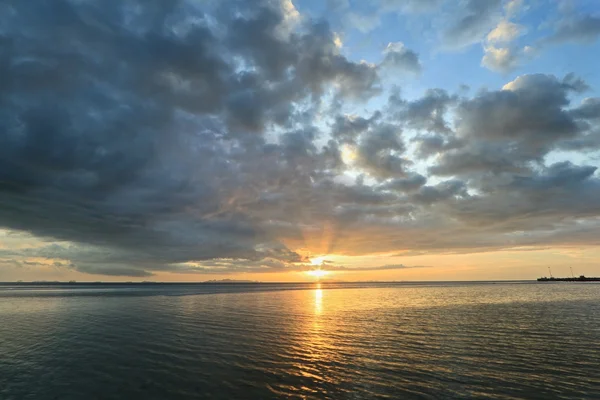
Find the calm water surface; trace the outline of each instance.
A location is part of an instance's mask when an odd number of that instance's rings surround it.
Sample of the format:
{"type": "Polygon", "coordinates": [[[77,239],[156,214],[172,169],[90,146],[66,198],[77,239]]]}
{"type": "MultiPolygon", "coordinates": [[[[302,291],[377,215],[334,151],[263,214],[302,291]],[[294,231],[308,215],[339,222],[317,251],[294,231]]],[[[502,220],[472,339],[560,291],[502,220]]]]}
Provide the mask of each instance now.
{"type": "Polygon", "coordinates": [[[41,288],[0,286],[0,400],[43,399],[258,399],[281,398],[316,399],[600,399],[600,284],[501,284],[443,284],[423,285],[389,284],[270,285],[225,285],[130,287],[65,287],[41,288]]]}

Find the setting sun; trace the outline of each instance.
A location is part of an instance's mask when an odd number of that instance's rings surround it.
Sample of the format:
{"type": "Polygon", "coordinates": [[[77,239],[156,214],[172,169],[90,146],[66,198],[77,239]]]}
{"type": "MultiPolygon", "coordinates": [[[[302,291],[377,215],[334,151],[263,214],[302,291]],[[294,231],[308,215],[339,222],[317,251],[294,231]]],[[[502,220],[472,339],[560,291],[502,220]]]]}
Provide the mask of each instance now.
{"type": "Polygon", "coordinates": [[[324,262],[324,257],[316,257],[311,259],[310,260],[311,264],[314,265],[322,265],[324,262]]]}
{"type": "Polygon", "coordinates": [[[329,274],[329,271],[321,270],[322,269],[318,269],[314,270],[310,270],[306,272],[309,275],[316,278],[321,278],[329,274]]]}

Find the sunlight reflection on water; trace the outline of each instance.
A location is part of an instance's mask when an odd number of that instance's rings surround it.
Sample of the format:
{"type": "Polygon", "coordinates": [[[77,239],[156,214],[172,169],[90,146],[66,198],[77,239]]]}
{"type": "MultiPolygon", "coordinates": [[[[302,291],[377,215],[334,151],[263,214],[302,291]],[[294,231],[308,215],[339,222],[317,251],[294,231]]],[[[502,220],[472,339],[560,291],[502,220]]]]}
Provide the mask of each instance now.
{"type": "Polygon", "coordinates": [[[600,374],[596,366],[600,355],[600,285],[431,285],[427,286],[392,285],[358,289],[321,283],[303,286],[306,290],[236,292],[235,286],[220,290],[230,293],[182,296],[176,287],[156,290],[143,296],[133,295],[126,288],[108,292],[36,292],[7,295],[0,287],[0,399],[142,398],[146,399],[257,398],[289,397],[310,399],[415,398],[600,398],[600,374]]]}
{"type": "Polygon", "coordinates": [[[315,314],[321,314],[322,310],[322,308],[323,292],[321,288],[321,284],[317,284],[317,288],[315,290],[315,314]]]}

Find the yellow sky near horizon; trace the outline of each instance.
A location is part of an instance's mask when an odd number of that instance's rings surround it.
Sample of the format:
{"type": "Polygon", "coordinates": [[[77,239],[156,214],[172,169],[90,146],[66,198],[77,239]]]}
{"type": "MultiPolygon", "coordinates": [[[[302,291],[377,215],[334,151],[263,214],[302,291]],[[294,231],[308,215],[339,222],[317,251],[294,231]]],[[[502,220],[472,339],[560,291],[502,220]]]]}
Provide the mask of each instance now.
{"type": "MultiPolygon", "coordinates": [[[[557,248],[492,251],[466,254],[435,254],[406,256],[374,255],[354,256],[332,255],[321,255],[313,257],[314,263],[310,268],[327,270],[332,269],[328,274],[319,279],[349,281],[454,281],[477,280],[528,280],[547,275],[550,266],[554,276],[570,276],[572,267],[574,275],[600,276],[600,247],[557,247],[557,248]]],[[[313,282],[319,278],[302,271],[263,273],[191,274],[156,271],[153,276],[143,277],[115,276],[83,273],[69,267],[69,260],[39,257],[20,257],[10,256],[11,249],[16,252],[20,249],[34,248],[49,244],[44,241],[37,241],[30,238],[22,241],[16,238],[4,235],[0,241],[0,247],[4,252],[0,259],[0,281],[68,280],[85,281],[140,281],[191,282],[218,279],[249,280],[265,282],[313,282]]]]}

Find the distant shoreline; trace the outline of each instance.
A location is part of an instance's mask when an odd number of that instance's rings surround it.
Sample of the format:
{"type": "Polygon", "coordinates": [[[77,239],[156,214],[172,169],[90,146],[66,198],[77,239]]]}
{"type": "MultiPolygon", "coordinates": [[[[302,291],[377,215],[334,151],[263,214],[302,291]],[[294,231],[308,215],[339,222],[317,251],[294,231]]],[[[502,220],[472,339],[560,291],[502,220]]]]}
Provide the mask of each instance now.
{"type": "Polygon", "coordinates": [[[338,284],[426,284],[463,283],[467,284],[480,283],[484,284],[507,283],[537,283],[535,279],[530,280],[497,280],[475,281],[371,281],[319,281],[279,282],[266,282],[246,280],[215,280],[192,282],[173,282],[145,281],[141,282],[129,281],[108,282],[106,281],[24,281],[0,282],[0,286],[4,285],[27,286],[131,286],[158,286],[181,285],[291,285],[338,284]]]}

